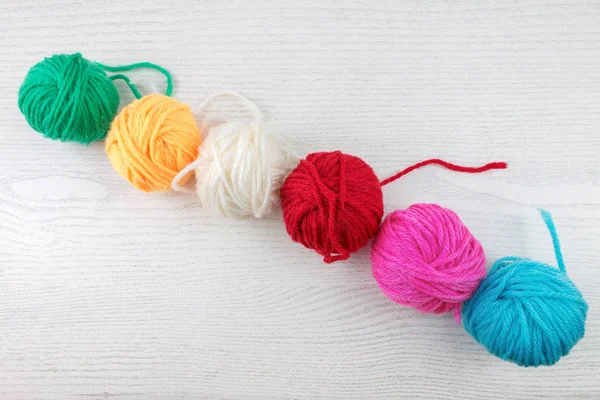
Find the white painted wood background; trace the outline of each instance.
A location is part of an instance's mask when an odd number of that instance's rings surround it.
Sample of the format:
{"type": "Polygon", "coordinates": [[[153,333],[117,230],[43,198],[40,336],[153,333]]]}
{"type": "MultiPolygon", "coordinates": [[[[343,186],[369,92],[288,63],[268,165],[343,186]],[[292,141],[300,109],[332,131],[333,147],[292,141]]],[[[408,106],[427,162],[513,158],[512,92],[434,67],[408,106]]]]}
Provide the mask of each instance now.
{"type": "MultiPolygon", "coordinates": [[[[479,399],[600,398],[600,171],[600,1],[437,2],[231,1],[112,1],[1,0],[0,15],[0,399],[479,399]],[[569,273],[590,304],[586,338],[553,368],[524,369],[491,356],[448,316],[425,316],[388,301],[371,278],[367,247],[347,261],[326,266],[317,255],[288,239],[279,213],[266,220],[233,221],[209,216],[190,195],[139,193],[113,171],[99,142],[88,147],[49,141],[29,128],[17,107],[17,91],[29,67],[47,55],[78,51],[88,58],[113,65],[149,60],[168,68],[175,77],[174,97],[194,105],[215,90],[234,89],[252,98],[265,113],[273,131],[290,137],[298,153],[339,149],[364,158],[382,179],[410,164],[433,156],[471,165],[506,159],[510,169],[476,176],[460,175],[433,167],[416,172],[384,189],[387,212],[417,202],[435,202],[456,210],[484,246],[490,262],[504,255],[528,256],[554,264],[551,241],[535,207],[554,212],[569,273]]],[[[147,89],[149,80],[163,89],[162,77],[149,72],[131,75],[147,89]]],[[[125,103],[132,97],[123,89],[125,103]]]]}

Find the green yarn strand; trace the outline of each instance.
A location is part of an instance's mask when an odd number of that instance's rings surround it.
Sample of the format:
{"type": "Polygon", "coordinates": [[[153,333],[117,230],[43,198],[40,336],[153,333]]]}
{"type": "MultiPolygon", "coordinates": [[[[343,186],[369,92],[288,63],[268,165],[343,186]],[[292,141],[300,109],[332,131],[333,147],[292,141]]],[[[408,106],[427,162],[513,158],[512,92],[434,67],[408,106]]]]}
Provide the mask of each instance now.
{"type": "MultiPolygon", "coordinates": [[[[172,94],[173,86],[171,74],[165,69],[155,64],[148,62],[142,62],[121,66],[110,66],[95,62],[96,64],[106,71],[111,72],[124,72],[142,68],[148,68],[153,69],[161,73],[166,77],[167,83],[167,87],[165,95],[169,96],[172,94]]],[[[111,80],[119,79],[124,80],[138,99],[142,97],[139,91],[135,85],[131,83],[128,77],[122,74],[117,74],[110,77],[111,80]]]]}
{"type": "Polygon", "coordinates": [[[135,84],[131,83],[130,79],[125,75],[121,74],[116,74],[109,77],[109,79],[113,81],[119,79],[125,81],[126,83],[129,87],[136,98],[139,99],[143,96],[141,94],[139,91],[135,85],[135,84]]]}

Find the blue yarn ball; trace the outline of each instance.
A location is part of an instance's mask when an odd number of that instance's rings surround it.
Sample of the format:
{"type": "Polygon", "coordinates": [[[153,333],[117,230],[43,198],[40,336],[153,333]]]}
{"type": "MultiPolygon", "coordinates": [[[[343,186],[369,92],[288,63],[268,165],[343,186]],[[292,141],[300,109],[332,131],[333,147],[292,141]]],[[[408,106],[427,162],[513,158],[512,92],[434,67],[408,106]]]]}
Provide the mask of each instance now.
{"type": "Polygon", "coordinates": [[[566,356],[576,343],[584,336],[585,322],[588,306],[580,292],[563,271],[533,260],[515,257],[506,257],[496,261],[486,278],[482,280],[476,292],[464,305],[462,315],[465,329],[492,354],[522,366],[554,365],[562,356],[566,356]]]}

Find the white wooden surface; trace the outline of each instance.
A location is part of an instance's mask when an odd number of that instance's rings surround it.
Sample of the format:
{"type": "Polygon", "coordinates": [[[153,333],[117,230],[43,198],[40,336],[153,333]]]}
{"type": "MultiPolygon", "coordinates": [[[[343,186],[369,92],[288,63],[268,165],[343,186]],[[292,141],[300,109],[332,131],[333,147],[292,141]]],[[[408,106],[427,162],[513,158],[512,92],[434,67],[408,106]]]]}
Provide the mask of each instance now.
{"type": "MultiPolygon", "coordinates": [[[[439,2],[227,1],[110,1],[1,0],[0,15],[0,399],[275,399],[298,398],[357,399],[600,398],[600,271],[598,246],[600,233],[600,1],[439,2]],[[219,89],[234,89],[252,98],[265,112],[274,131],[290,137],[298,153],[339,149],[366,159],[382,179],[410,164],[432,156],[475,166],[493,160],[508,160],[511,169],[477,176],[461,175],[429,167],[384,189],[387,212],[417,202],[435,202],[456,210],[484,245],[490,262],[503,255],[522,255],[554,263],[550,239],[535,207],[552,210],[560,233],[568,271],[590,304],[586,336],[570,355],[551,368],[523,369],[491,356],[448,316],[425,316],[387,301],[371,277],[367,248],[345,262],[325,266],[317,255],[288,240],[279,213],[266,220],[231,221],[208,216],[189,194],[141,194],[113,172],[100,143],[87,147],[48,141],[30,129],[17,108],[17,90],[29,67],[47,55],[77,51],[90,59],[114,65],[147,60],[166,66],[176,78],[175,98],[194,104],[219,89]]],[[[134,74],[136,82],[154,81],[162,89],[160,75],[134,74]]]]}

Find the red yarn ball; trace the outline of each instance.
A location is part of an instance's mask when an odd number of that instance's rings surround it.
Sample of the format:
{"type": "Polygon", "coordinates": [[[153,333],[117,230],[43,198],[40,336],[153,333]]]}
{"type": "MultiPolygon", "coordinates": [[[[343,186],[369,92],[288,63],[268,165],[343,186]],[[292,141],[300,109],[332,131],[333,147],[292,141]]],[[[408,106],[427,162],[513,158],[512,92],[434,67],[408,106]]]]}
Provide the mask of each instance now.
{"type": "Polygon", "coordinates": [[[335,151],[313,153],[308,155],[287,178],[280,192],[283,215],[287,231],[293,240],[300,243],[322,255],[327,263],[347,259],[349,255],[364,246],[376,232],[383,215],[383,197],[380,182],[370,166],[358,157],[335,151]]]}

